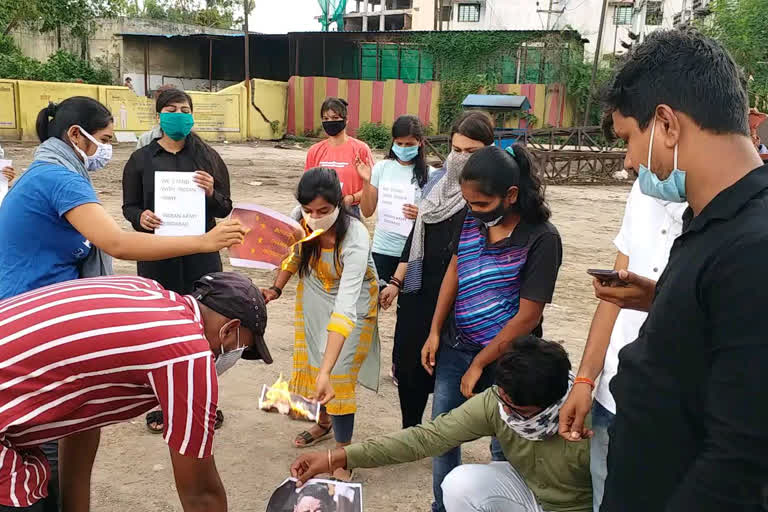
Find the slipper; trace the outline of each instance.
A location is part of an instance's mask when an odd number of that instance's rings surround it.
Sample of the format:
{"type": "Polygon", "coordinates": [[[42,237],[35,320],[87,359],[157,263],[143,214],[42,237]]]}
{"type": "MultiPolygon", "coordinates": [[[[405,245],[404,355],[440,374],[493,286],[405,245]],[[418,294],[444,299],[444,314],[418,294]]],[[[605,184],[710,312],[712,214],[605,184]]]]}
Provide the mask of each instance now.
{"type": "Polygon", "coordinates": [[[313,437],[309,431],[304,431],[298,434],[293,443],[294,447],[302,449],[312,446],[326,439],[331,436],[332,426],[333,425],[329,425],[318,437],[313,437]],[[296,441],[303,441],[303,443],[299,443],[296,441]]]}
{"type": "Polygon", "coordinates": [[[151,433],[156,434],[163,434],[163,412],[158,410],[159,411],[152,411],[146,415],[146,424],[147,428],[151,433]]]}
{"type": "Polygon", "coordinates": [[[224,416],[222,411],[218,409],[217,409],[216,413],[216,417],[214,425],[214,429],[217,430],[221,428],[224,422],[224,416]]]}

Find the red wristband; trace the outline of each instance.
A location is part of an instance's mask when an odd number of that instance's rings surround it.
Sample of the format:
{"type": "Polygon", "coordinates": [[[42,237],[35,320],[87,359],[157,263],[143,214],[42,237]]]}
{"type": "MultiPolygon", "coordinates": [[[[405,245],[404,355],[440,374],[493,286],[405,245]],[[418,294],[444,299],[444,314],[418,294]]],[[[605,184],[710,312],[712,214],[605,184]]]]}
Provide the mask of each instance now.
{"type": "Polygon", "coordinates": [[[586,377],[576,377],[574,381],[574,385],[581,383],[588,384],[593,390],[596,386],[593,380],[586,377]]]}

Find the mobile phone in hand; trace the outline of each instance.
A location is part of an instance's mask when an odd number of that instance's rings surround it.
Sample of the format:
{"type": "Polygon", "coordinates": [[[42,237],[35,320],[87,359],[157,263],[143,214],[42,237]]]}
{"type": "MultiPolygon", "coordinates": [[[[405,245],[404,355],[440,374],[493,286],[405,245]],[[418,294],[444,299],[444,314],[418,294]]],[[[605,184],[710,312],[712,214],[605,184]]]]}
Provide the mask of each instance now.
{"type": "Polygon", "coordinates": [[[617,270],[597,269],[588,269],[587,273],[592,276],[599,280],[603,286],[627,286],[628,283],[620,279],[619,274],[617,270]]]}

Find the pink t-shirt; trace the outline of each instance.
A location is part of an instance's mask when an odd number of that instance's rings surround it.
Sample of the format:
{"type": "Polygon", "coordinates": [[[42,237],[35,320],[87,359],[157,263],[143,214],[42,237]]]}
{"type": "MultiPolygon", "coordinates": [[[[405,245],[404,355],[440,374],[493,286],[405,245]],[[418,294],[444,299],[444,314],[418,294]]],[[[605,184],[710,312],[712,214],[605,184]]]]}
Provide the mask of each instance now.
{"type": "Polygon", "coordinates": [[[344,196],[358,193],[363,187],[363,182],[356,169],[355,162],[358,156],[372,167],[373,163],[373,157],[369,146],[365,143],[349,136],[347,141],[339,146],[334,146],[329,138],[312,146],[307,154],[305,170],[320,167],[334,169],[337,174],[342,185],[342,192],[344,196]]]}

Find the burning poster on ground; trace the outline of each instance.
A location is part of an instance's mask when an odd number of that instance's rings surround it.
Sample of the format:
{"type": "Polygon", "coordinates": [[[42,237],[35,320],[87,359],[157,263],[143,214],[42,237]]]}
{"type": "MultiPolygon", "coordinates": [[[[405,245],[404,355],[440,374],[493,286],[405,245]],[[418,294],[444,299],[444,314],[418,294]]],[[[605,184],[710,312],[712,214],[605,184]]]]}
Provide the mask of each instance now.
{"type": "Polygon", "coordinates": [[[296,486],[297,481],[293,478],[288,478],[275,490],[268,503],[266,512],[363,512],[362,484],[356,483],[349,483],[319,479],[309,479],[301,489],[296,486]]]}
{"type": "Polygon", "coordinates": [[[289,384],[280,375],[277,381],[271,386],[264,385],[259,400],[259,408],[268,412],[277,412],[288,416],[294,419],[317,422],[319,418],[321,407],[319,403],[289,391],[289,384]]]}

